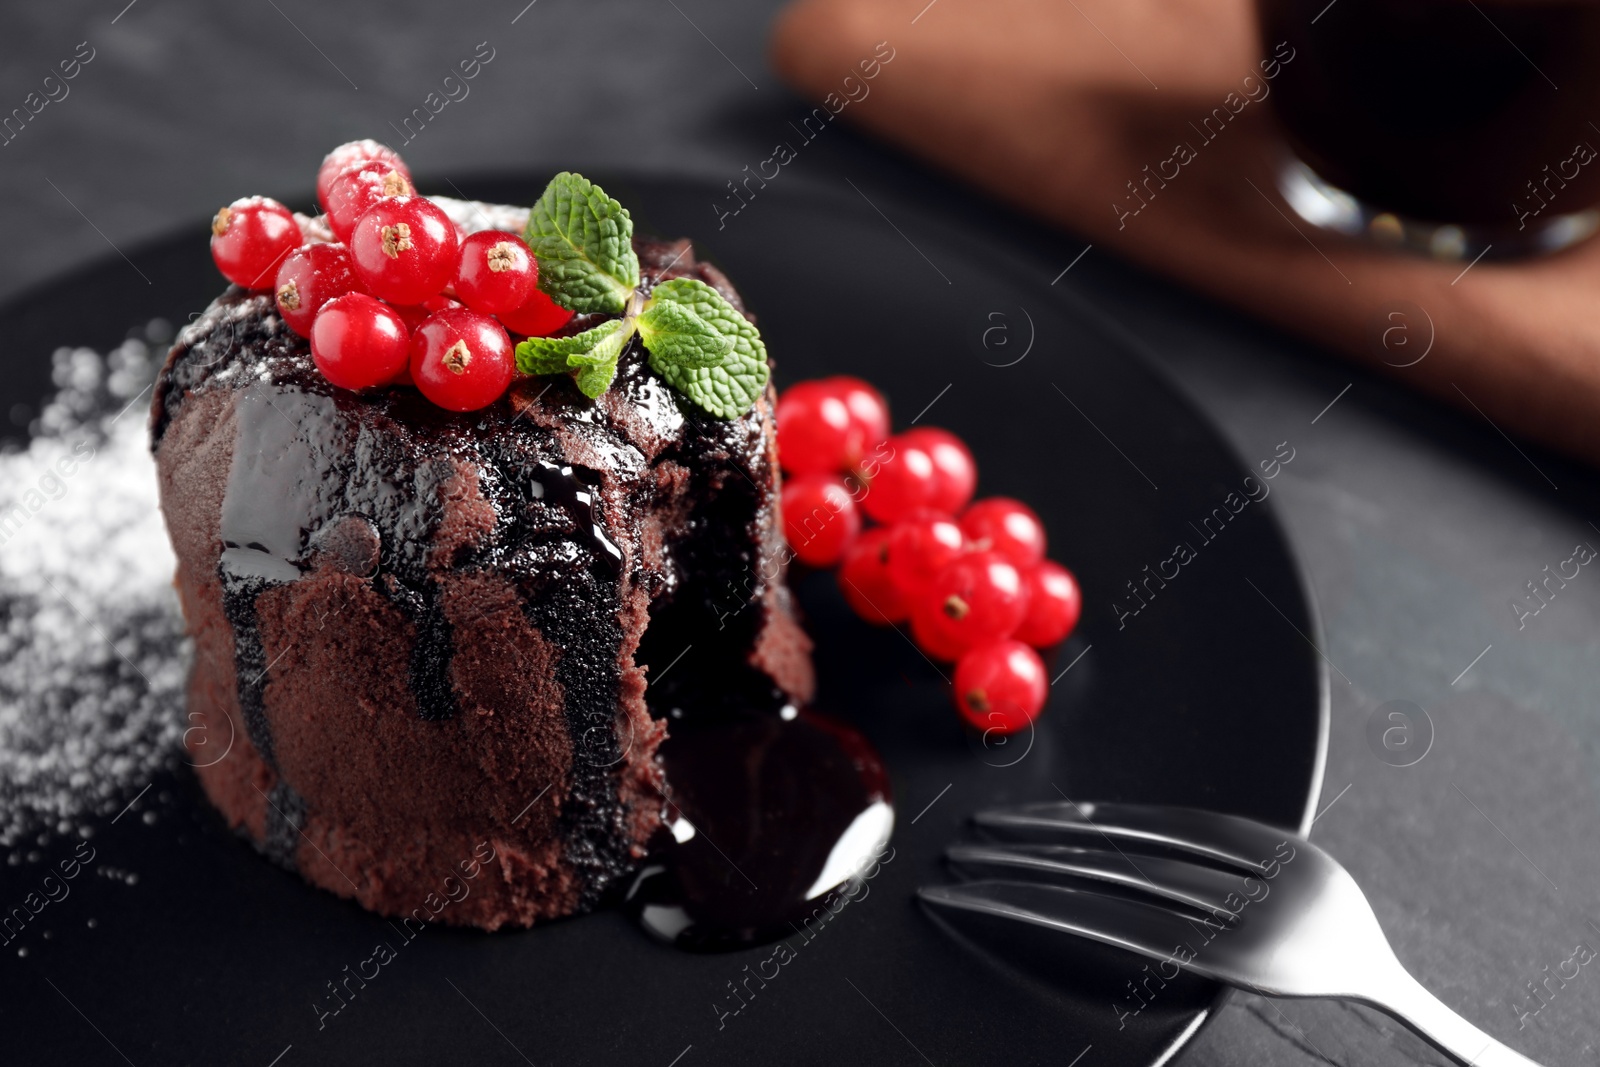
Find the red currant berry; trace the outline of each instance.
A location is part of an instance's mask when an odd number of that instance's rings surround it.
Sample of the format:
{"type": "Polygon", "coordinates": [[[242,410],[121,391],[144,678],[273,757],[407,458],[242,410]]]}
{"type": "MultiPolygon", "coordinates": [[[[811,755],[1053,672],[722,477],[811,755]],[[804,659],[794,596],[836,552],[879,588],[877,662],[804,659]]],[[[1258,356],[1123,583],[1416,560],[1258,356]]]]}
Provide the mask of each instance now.
{"type": "Polygon", "coordinates": [[[1049,685],[1043,663],[1033,649],[1016,640],[999,640],[978,645],[968,651],[958,660],[954,676],[954,690],[957,707],[963,718],[976,729],[1003,734],[1013,733],[1031,723],[1043,708],[1048,695],[1049,685]]]}
{"type": "Polygon", "coordinates": [[[852,417],[849,407],[828,381],[814,380],[797,383],[779,396],[776,418],[780,462],[786,470],[797,474],[838,472],[848,469],[860,456],[863,445],[863,433],[852,417]]]}
{"type": "Polygon", "coordinates": [[[386,304],[366,294],[352,292],[334,298],[323,305],[316,315],[310,335],[312,357],[322,374],[334,385],[354,391],[388,383],[406,363],[408,335],[401,317],[386,304]]]}
{"type": "Polygon", "coordinates": [[[286,324],[298,335],[309,338],[316,314],[328,300],[356,290],[357,286],[347,248],[340,244],[314,243],[304,245],[288,255],[278,270],[275,283],[275,300],[278,311],[286,324]]]}
{"type": "Polygon", "coordinates": [[[977,482],[977,470],[974,458],[964,442],[949,431],[933,427],[917,427],[904,432],[901,437],[926,451],[933,461],[935,469],[935,486],[931,506],[944,514],[956,515],[971,501],[977,482]]]}
{"type": "Polygon", "coordinates": [[[316,188],[319,203],[325,212],[329,210],[329,192],[334,179],[350,167],[369,161],[382,161],[398,169],[409,180],[411,175],[397,152],[375,141],[368,139],[343,144],[328,154],[321,163],[317,175],[316,188]]]}
{"type": "Polygon", "coordinates": [[[851,494],[839,478],[822,474],[810,474],[795,477],[785,482],[782,492],[781,505],[787,539],[799,560],[814,567],[827,567],[839,562],[860,531],[861,519],[851,494]]]}
{"type": "Polygon", "coordinates": [[[326,198],[328,223],[337,240],[348,242],[358,219],[372,205],[387,197],[414,195],[414,188],[403,170],[383,161],[368,161],[337,175],[331,184],[326,198]]]}
{"type": "Polygon", "coordinates": [[[912,611],[916,632],[941,648],[963,650],[988,641],[1009,637],[1021,623],[1026,613],[1028,590],[1020,570],[1006,558],[994,552],[967,553],[944,568],[915,598],[912,611]]]}
{"type": "Polygon", "coordinates": [[[247,289],[264,289],[271,286],[281,261],[303,243],[304,238],[292,212],[279,202],[265,197],[250,197],[238,200],[219,210],[212,220],[210,246],[217,267],[230,281],[247,289]]]}
{"type": "Polygon", "coordinates": [[[460,260],[455,280],[455,292],[466,305],[484,314],[499,314],[516,311],[524,305],[536,287],[538,272],[536,260],[524,242],[516,235],[495,231],[479,231],[462,240],[460,260]]]}
{"type": "Polygon", "coordinates": [[[910,602],[889,578],[887,566],[889,557],[889,529],[884,527],[873,527],[862,532],[845,552],[836,575],[841,592],[856,614],[869,623],[886,626],[909,618],[910,602]]]}
{"type": "Polygon", "coordinates": [[[941,662],[956,662],[965,650],[965,646],[951,639],[936,627],[930,628],[927,615],[916,612],[914,601],[910,620],[912,637],[915,643],[928,657],[941,662]]]}
{"type": "Polygon", "coordinates": [[[999,553],[1021,567],[1031,567],[1044,558],[1046,545],[1045,530],[1038,516],[1028,507],[1019,501],[1004,497],[991,497],[974,503],[961,515],[960,524],[970,542],[978,549],[988,549],[999,553]]]}
{"type": "Polygon", "coordinates": [[[1029,606],[1023,621],[1013,634],[1016,639],[1038,648],[1045,648],[1058,644],[1072,632],[1081,615],[1081,592],[1073,575],[1066,568],[1051,560],[1044,560],[1024,574],[1029,590],[1029,606]]]}
{"type": "MultiPolygon", "coordinates": [[[[890,419],[888,405],[881,393],[861,379],[849,376],[835,376],[825,380],[825,384],[833,390],[844,403],[853,422],[861,430],[862,455],[889,437],[890,419]]],[[[851,464],[859,461],[859,455],[851,464]]]]}
{"type": "Polygon", "coordinates": [[[917,595],[948,565],[962,554],[966,546],[965,538],[958,524],[953,519],[932,514],[901,521],[890,528],[888,563],[888,572],[891,580],[900,591],[909,596],[917,595]]]}
{"type": "Polygon", "coordinates": [[[522,336],[548,336],[566,325],[575,314],[572,310],[561,307],[542,291],[535,287],[521,306],[512,312],[499,313],[498,317],[509,331],[522,336]]]}
{"type": "Polygon", "coordinates": [[[496,401],[508,388],[515,368],[512,344],[503,327],[491,317],[456,306],[434,313],[416,329],[410,341],[409,368],[412,382],[433,403],[448,410],[460,412],[478,410],[496,401]]]}
{"type": "Polygon", "coordinates": [[[430,316],[445,309],[462,307],[462,303],[442,295],[437,295],[415,305],[402,305],[393,307],[406,325],[407,330],[414,333],[430,316]]]}
{"type": "Polygon", "coordinates": [[[869,486],[861,503],[869,516],[882,523],[893,523],[931,509],[937,471],[932,458],[926,450],[905,439],[904,435],[896,435],[887,440],[882,459],[863,465],[861,471],[869,486]]]}
{"type": "Polygon", "coordinates": [[[440,293],[454,278],[459,252],[459,238],[455,226],[442,210],[423,197],[397,196],[377,200],[358,220],[349,243],[355,272],[367,291],[376,297],[396,305],[417,304],[440,293]]]}

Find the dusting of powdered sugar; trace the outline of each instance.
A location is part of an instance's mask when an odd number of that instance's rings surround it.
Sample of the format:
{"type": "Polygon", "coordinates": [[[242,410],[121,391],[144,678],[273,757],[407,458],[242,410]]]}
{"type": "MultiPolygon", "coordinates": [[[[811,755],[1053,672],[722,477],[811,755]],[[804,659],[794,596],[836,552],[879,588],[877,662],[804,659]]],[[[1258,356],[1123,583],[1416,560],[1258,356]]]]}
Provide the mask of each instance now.
{"type": "Polygon", "coordinates": [[[68,833],[90,816],[113,812],[157,773],[181,759],[183,685],[189,656],[172,582],[174,559],[158,508],[155,466],[148,447],[147,418],[151,386],[171,329],[157,321],[106,355],[82,348],[59,348],[52,359],[56,394],[34,422],[28,446],[0,453],[0,844],[10,845],[41,831],[68,833]]]}
{"type": "Polygon", "coordinates": [[[531,213],[529,208],[495,204],[430,195],[429,199],[436,205],[464,232],[468,234],[490,229],[518,234],[524,233],[531,213]]]}
{"type": "MultiPolygon", "coordinates": [[[[430,195],[429,200],[443,211],[463,234],[469,235],[484,230],[495,230],[521,235],[526,230],[531,212],[530,208],[430,195]]],[[[309,216],[296,211],[295,218],[305,240],[310,243],[329,243],[335,239],[325,215],[309,216]]]]}

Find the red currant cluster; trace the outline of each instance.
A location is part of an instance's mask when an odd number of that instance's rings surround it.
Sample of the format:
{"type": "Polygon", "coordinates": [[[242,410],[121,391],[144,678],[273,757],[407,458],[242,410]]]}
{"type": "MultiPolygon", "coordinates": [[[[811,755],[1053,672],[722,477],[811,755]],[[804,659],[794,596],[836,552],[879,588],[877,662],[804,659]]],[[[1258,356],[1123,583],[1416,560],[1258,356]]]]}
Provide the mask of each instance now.
{"type": "Polygon", "coordinates": [[[1000,496],[972,502],[978,472],[970,450],[954,433],[923,426],[891,436],[888,406],[878,391],[856,378],[838,377],[797,383],[779,398],[776,417],[780,460],[788,475],[781,498],[786,534],[797,559],[814,567],[836,567],[840,590],[857,614],[870,623],[886,626],[908,621],[916,643],[931,658],[955,663],[955,704],[967,722],[982,730],[1009,733],[1027,726],[1043,708],[1049,687],[1044,666],[1035,649],[1056,645],[1074,629],[1081,611],[1080,589],[1070,571],[1045,557],[1046,533],[1037,515],[1021,502],[1000,496]],[[881,525],[863,529],[863,514],[881,525]]]}
{"type": "Polygon", "coordinates": [[[218,268],[231,281],[247,289],[272,289],[284,324],[310,342],[312,358],[323,375],[336,386],[356,390],[394,385],[414,385],[435,404],[452,411],[474,411],[496,401],[507,389],[515,369],[512,334],[543,337],[564,326],[573,315],[538,289],[538,263],[524,241],[514,234],[491,230],[464,235],[441,208],[415,193],[407,166],[393,150],[368,139],[339,146],[324,159],[317,174],[317,197],[335,241],[308,240],[291,210],[264,196],[241,199],[217,212],[212,225],[211,250],[218,268]]]}

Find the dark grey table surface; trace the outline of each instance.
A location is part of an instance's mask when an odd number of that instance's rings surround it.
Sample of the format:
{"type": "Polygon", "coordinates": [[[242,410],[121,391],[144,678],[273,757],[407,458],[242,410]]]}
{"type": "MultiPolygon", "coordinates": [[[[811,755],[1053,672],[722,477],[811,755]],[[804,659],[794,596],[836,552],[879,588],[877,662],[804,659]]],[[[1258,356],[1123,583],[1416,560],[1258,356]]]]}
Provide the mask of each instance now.
{"type": "MultiPolygon", "coordinates": [[[[1600,697],[1600,577],[1586,568],[1536,615],[1520,619],[1511,602],[1585,541],[1600,545],[1595,474],[1501,435],[1477,415],[1456,413],[1142,273],[1093,249],[1060,281],[1095,303],[1204,407],[1246,457],[1291,440],[1298,457],[1278,483],[1277,504],[1320,598],[1333,685],[1331,749],[1314,837],[1341,858],[1368,893],[1402,960],[1445,1001],[1519,1049],[1549,1063],[1594,1062],[1600,1035],[1600,980],[1586,967],[1537,1003],[1527,990],[1584,946],[1600,947],[1594,880],[1600,869],[1600,697]],[[1426,709],[1412,744],[1425,758],[1403,768],[1368,741],[1368,722],[1395,699],[1426,709]]],[[[52,4],[8,4],[0,20],[0,111],[10,111],[85,40],[94,59],[0,154],[0,300],[43,277],[191,223],[240,194],[301,190],[327,147],[358,136],[402,141],[393,128],[484,41],[495,57],[403,150],[420,177],[531,167],[654,168],[726,181],[765,155],[802,108],[765,63],[765,41],[777,1],[685,0],[314,4],[304,0],[255,0],[226,6],[174,0],[66,0],[52,4]]],[[[1350,1006],[1236,996],[1179,1060],[1187,1065],[1440,1062],[1438,1056],[1376,1012],[1350,1006]]],[[[986,206],[844,128],[832,128],[783,179],[840,187],[847,177],[876,198],[979,219],[1052,278],[1084,248],[1071,234],[1050,233],[986,206]]],[[[916,1045],[941,1064],[937,1043],[918,1036],[916,1045]]]]}

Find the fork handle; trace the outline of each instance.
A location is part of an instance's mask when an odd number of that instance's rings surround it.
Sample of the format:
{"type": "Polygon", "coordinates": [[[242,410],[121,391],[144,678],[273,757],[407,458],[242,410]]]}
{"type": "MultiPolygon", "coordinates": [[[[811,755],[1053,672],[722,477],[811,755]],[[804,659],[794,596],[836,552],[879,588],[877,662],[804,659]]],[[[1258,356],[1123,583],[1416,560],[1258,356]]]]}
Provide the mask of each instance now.
{"type": "Polygon", "coordinates": [[[1390,980],[1383,1002],[1373,1001],[1375,1005],[1408,1026],[1439,1049],[1461,1063],[1473,1067],[1541,1067],[1537,1063],[1494,1039],[1465,1020],[1442,1002],[1402,968],[1396,967],[1397,974],[1390,980]]]}

